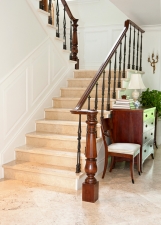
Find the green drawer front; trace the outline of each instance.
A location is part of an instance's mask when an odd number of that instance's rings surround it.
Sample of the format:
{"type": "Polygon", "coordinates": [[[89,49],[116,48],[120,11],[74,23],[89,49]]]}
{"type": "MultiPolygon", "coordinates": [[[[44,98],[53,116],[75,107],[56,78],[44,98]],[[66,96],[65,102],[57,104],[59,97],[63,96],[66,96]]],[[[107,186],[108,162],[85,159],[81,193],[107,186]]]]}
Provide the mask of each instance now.
{"type": "Polygon", "coordinates": [[[142,149],[142,161],[144,161],[149,155],[149,144],[145,145],[144,145],[142,149]]]}
{"type": "Polygon", "coordinates": [[[144,110],[143,116],[143,120],[146,121],[150,119],[150,118],[154,118],[155,116],[155,108],[152,108],[144,110]]]}
{"type": "Polygon", "coordinates": [[[144,120],[143,127],[143,132],[145,132],[153,128],[155,124],[155,118],[154,117],[149,119],[145,121],[144,120]]]}
{"type": "Polygon", "coordinates": [[[154,139],[154,128],[152,128],[152,129],[144,133],[143,134],[143,144],[147,143],[148,142],[152,139],[154,139]]]}

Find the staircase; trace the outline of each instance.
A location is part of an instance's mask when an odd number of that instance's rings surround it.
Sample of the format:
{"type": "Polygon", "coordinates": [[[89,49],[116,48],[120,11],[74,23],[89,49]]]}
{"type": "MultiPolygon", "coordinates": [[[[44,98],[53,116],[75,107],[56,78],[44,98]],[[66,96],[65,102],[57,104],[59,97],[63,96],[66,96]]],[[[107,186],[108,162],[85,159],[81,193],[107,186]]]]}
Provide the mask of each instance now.
{"type": "MultiPolygon", "coordinates": [[[[61,88],[61,96],[53,99],[53,107],[45,109],[45,118],[41,120],[36,120],[36,131],[26,134],[26,145],[15,148],[16,160],[4,165],[4,177],[7,179],[15,179],[23,181],[32,182],[46,185],[50,185],[76,190],[80,188],[86,176],[84,172],[85,161],[85,157],[84,153],[86,144],[86,115],[82,115],[82,128],[81,151],[81,162],[82,172],[78,174],[75,173],[77,158],[77,140],[78,120],[78,116],[70,113],[70,109],[74,108],[79,99],[96,72],[97,71],[92,71],[74,70],[74,78],[68,80],[68,86],[65,88],[61,88]]],[[[100,133],[100,125],[98,122],[97,129],[97,146],[99,151],[102,140],[100,133]]],[[[100,117],[101,93],[101,89],[98,88],[98,121],[100,117]]],[[[117,97],[124,93],[125,89],[117,88],[117,97]]],[[[125,78],[122,78],[122,86],[125,86],[129,79],[125,78]]],[[[94,104],[94,92],[91,93],[91,104],[94,104]]],[[[103,162],[99,170],[97,171],[102,172],[103,162]]],[[[116,99],[111,99],[111,107],[115,100],[116,99]]],[[[110,112],[109,111],[105,111],[106,116],[108,116],[110,112]]],[[[87,105],[84,105],[84,109],[87,109],[87,105]]],[[[103,155],[104,150],[101,148],[102,154],[103,155]]],[[[100,162],[102,162],[103,158],[101,158],[100,162]]],[[[99,165],[99,159],[98,160],[99,165]]]]}

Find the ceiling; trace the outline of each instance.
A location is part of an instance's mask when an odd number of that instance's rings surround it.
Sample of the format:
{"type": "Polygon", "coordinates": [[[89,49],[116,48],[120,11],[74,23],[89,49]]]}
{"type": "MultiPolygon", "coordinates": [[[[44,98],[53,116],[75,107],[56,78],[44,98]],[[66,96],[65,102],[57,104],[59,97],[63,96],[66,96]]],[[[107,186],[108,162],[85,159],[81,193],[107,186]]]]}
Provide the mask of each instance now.
{"type": "Polygon", "coordinates": [[[131,20],[139,25],[156,25],[161,24],[161,0],[110,0],[110,2],[111,2],[118,8],[131,20]]]}

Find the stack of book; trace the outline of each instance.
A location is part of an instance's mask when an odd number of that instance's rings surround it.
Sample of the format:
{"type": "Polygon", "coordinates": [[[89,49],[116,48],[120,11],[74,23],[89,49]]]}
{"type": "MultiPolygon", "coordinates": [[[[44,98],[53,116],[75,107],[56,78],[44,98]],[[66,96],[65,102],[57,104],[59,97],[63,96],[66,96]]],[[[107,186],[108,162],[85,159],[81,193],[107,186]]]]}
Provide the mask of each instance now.
{"type": "Polygon", "coordinates": [[[114,103],[112,108],[115,109],[135,109],[134,100],[132,99],[117,99],[115,103],[114,103]]]}

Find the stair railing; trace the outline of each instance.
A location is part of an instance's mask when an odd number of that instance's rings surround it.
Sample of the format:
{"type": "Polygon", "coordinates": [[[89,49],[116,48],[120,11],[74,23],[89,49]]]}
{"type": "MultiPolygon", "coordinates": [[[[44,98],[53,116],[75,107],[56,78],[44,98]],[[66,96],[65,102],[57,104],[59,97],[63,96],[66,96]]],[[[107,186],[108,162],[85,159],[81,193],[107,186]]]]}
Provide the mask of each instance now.
{"type": "MultiPolygon", "coordinates": [[[[145,32],[140,27],[130,20],[124,22],[124,27],[120,35],[109,53],[90,83],[74,109],[70,111],[73,114],[79,114],[79,121],[81,121],[81,115],[86,113],[87,117],[87,123],[86,146],[85,151],[86,161],[85,170],[87,177],[84,182],[82,186],[82,201],[95,202],[98,198],[99,184],[95,177],[97,170],[96,159],[97,157],[96,144],[97,132],[96,134],[97,116],[97,108],[101,108],[101,118],[105,117],[104,116],[104,107],[108,111],[112,106],[110,103],[111,99],[116,99],[116,88],[121,88],[121,76],[125,79],[125,74],[126,62],[127,60],[127,69],[134,69],[138,71],[142,71],[142,34],[145,32]],[[102,85],[101,89],[102,91],[101,95],[101,99],[98,98],[98,85],[102,85]],[[92,103],[91,94],[94,90],[96,88],[95,98],[92,103]],[[137,45],[135,43],[136,43],[135,36],[136,31],[138,32],[137,45]],[[113,81],[113,90],[110,90],[111,81],[113,81]],[[131,52],[131,49],[132,37],[133,37],[133,48],[131,52]],[[126,43],[127,39],[127,34],[129,38],[129,44],[126,43]],[[139,43],[139,33],[141,33],[141,39],[139,43]],[[117,61],[120,63],[117,71],[117,61]],[[128,57],[126,57],[127,47],[128,49],[128,57]],[[140,56],[140,65],[138,65],[139,59],[139,54],[140,56]],[[112,65],[115,71],[112,73],[112,65]],[[136,55],[135,51],[136,46],[137,46],[136,55]],[[105,105],[105,98],[106,100],[106,108],[105,105]],[[117,58],[117,51],[119,57],[117,58]],[[83,105],[85,109],[82,110],[83,105]],[[133,35],[132,34],[132,30],[134,31],[133,35]],[[123,45],[123,51],[121,50],[123,45]],[[136,61],[136,67],[134,66],[136,61]],[[130,56],[132,52],[132,57],[130,56]],[[106,89],[106,94],[104,93],[106,89]],[[129,34],[126,32],[129,31],[129,34]],[[109,69],[106,68],[109,66],[109,69]],[[105,75],[108,74],[108,76],[105,75]],[[139,51],[140,50],[140,55],[139,51]]],[[[81,122],[79,122],[78,135],[78,147],[77,158],[76,173],[81,172],[80,155],[81,151],[80,147],[81,147],[80,141],[81,139],[81,122]]]]}
{"type": "MultiPolygon", "coordinates": [[[[67,25],[66,18],[66,14],[67,14],[70,20],[70,26],[69,31],[70,29],[69,44],[70,42],[69,50],[71,51],[70,54],[69,59],[77,62],[75,66],[75,69],[79,69],[78,49],[78,37],[77,35],[78,19],[74,18],[68,5],[66,1],[65,0],[61,0],[62,5],[64,6],[63,21],[63,49],[67,50],[67,38],[66,23],[67,25]]],[[[52,6],[52,0],[46,0],[41,0],[39,4],[39,8],[43,10],[48,11],[50,15],[49,16],[48,23],[52,25],[54,22],[52,17],[52,13],[54,16],[54,12],[51,11],[54,10],[52,6]]],[[[55,1],[56,22],[56,37],[59,38],[60,38],[60,17],[59,4],[60,4],[59,0],[53,0],[54,1],[55,1]]]]}

